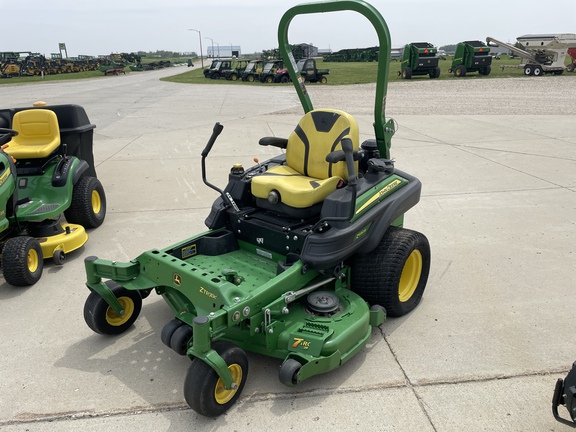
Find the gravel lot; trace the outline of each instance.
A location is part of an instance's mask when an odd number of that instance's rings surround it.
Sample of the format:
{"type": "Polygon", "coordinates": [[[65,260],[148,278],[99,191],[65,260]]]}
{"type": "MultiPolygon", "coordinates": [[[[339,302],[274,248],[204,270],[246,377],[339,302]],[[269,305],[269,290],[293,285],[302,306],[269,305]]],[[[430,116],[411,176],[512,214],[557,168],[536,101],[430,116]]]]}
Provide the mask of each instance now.
{"type": "MultiPolygon", "coordinates": [[[[386,115],[462,115],[490,114],[499,115],[565,115],[576,114],[576,74],[567,74],[562,76],[482,79],[471,77],[462,79],[434,80],[427,78],[419,78],[406,81],[390,83],[388,89],[386,115]]],[[[375,84],[363,84],[337,87],[331,86],[311,85],[310,94],[315,107],[330,106],[337,106],[344,110],[360,114],[373,114],[373,105],[363,107],[359,103],[374,99],[375,84]]],[[[287,112],[301,113],[299,106],[287,112]]]]}

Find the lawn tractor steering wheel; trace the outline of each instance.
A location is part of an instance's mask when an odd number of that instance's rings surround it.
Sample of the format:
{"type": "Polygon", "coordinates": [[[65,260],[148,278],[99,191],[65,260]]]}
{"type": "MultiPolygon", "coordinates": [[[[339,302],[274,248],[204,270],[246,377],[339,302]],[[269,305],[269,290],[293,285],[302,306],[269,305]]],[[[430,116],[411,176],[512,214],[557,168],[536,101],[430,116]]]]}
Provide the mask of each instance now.
{"type": "Polygon", "coordinates": [[[16,136],[20,133],[19,132],[15,130],[7,128],[0,128],[0,145],[2,145],[9,142],[10,141],[12,137],[16,136]]]}

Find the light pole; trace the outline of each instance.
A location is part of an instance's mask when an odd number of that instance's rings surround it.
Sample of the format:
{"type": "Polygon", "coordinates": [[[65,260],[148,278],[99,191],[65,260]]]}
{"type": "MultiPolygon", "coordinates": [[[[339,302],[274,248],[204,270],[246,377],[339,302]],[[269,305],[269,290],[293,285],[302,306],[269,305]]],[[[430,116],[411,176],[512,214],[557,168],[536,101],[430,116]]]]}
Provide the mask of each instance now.
{"type": "Polygon", "coordinates": [[[191,29],[187,29],[190,31],[194,31],[198,33],[199,34],[200,48],[200,55],[202,68],[204,68],[203,59],[202,47],[201,38],[201,32],[199,30],[191,29]]]}
{"type": "Polygon", "coordinates": [[[234,57],[233,52],[233,46],[231,42],[230,41],[231,53],[231,58],[232,58],[234,57]]]}
{"type": "Polygon", "coordinates": [[[212,38],[206,37],[205,38],[210,40],[212,44],[212,58],[214,58],[214,42],[212,38]]]}
{"type": "Polygon", "coordinates": [[[218,48],[218,58],[220,58],[219,45],[219,43],[215,42],[218,48]]]}

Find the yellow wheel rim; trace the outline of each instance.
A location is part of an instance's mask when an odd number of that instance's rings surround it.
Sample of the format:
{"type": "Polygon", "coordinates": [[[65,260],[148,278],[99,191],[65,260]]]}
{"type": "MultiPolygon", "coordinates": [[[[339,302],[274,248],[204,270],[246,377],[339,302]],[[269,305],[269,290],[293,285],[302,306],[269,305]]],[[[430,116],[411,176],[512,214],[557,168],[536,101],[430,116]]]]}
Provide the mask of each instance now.
{"type": "Polygon", "coordinates": [[[94,214],[98,214],[101,210],[102,203],[100,195],[96,190],[93,190],[91,196],[91,203],[94,214]]]}
{"type": "Polygon", "coordinates": [[[118,300],[124,310],[124,314],[122,316],[118,316],[111,307],[108,307],[106,313],[106,322],[112,326],[120,326],[124,324],[129,320],[133,313],[135,308],[133,300],[128,297],[119,297],[118,300]]]}
{"type": "Polygon", "coordinates": [[[221,405],[226,403],[230,401],[236,393],[242,381],[242,377],[243,375],[241,366],[237,364],[231,364],[228,368],[232,376],[233,381],[237,384],[236,388],[230,390],[226,389],[224,384],[221,378],[219,378],[216,384],[214,394],[216,402],[221,405]]]}
{"type": "Polygon", "coordinates": [[[39,264],[39,257],[37,251],[33,249],[29,249],[27,256],[27,267],[29,271],[29,272],[33,273],[37,271],[39,264]]]}
{"type": "Polygon", "coordinates": [[[422,271],[423,261],[422,256],[419,250],[413,250],[406,261],[404,265],[400,279],[398,290],[399,298],[400,302],[406,302],[412,297],[418,285],[422,271]]]}

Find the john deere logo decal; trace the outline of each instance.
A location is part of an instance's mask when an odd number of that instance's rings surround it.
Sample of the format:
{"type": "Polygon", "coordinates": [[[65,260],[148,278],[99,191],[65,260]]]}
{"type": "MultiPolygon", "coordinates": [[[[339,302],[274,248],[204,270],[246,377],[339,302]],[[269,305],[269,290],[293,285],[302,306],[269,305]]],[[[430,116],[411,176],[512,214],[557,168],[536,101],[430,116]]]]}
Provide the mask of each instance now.
{"type": "Polygon", "coordinates": [[[182,281],[181,279],[181,275],[177,274],[179,273],[174,273],[173,276],[173,281],[175,285],[180,286],[181,286],[182,281]]]}

